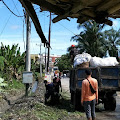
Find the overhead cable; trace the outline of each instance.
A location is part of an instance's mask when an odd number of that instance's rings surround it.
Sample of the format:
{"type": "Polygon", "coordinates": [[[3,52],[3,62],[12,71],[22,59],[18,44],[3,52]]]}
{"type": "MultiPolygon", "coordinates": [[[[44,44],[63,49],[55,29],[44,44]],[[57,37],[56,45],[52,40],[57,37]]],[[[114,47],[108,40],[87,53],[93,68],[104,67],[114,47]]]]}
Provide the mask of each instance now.
{"type": "Polygon", "coordinates": [[[3,3],[8,9],[11,13],[18,17],[25,17],[23,16],[19,16],[14,13],[6,4],[3,0],[1,0],[3,3]]]}

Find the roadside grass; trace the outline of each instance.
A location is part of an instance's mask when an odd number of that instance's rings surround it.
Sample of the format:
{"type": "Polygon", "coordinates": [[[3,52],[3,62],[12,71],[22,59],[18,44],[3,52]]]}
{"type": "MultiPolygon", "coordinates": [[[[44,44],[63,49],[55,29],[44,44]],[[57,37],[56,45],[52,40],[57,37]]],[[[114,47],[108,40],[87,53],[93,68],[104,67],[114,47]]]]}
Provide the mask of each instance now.
{"type": "MultiPolygon", "coordinates": [[[[69,91],[64,91],[63,89],[63,92],[61,92],[60,102],[59,103],[54,105],[48,104],[46,105],[38,100],[37,99],[29,100],[29,96],[27,101],[24,101],[24,99],[20,102],[16,103],[10,110],[6,111],[6,112],[2,117],[3,119],[1,120],[8,120],[12,119],[17,120],[86,120],[85,115],[85,113],[77,111],[76,112],[71,104],[70,99],[70,95],[69,91]]],[[[13,80],[11,85],[10,83],[8,89],[9,90],[25,89],[24,84],[22,84],[22,82],[17,81],[13,80]]]]}
{"type": "Polygon", "coordinates": [[[20,81],[13,79],[12,82],[8,82],[8,87],[6,89],[10,90],[13,89],[24,89],[25,87],[23,83],[21,82],[23,81],[20,81]]]}
{"type": "Polygon", "coordinates": [[[41,119],[39,120],[80,120],[78,119],[84,120],[84,113],[77,111],[76,112],[70,102],[70,97],[68,92],[63,91],[62,96],[62,97],[59,104],[55,105],[51,106],[53,105],[49,105],[39,104],[39,103],[35,105],[34,111],[34,115],[35,113],[37,117],[41,119]]]}
{"type": "Polygon", "coordinates": [[[24,102],[20,102],[19,104],[15,104],[13,108],[11,108],[11,110],[6,112],[2,118],[4,118],[1,120],[7,120],[11,119],[20,120],[86,120],[85,115],[83,112],[75,111],[73,107],[70,102],[70,96],[69,92],[62,91],[64,92],[61,93],[62,97],[60,100],[60,103],[58,104],[53,105],[49,104],[45,105],[44,103],[37,101],[32,101],[28,99],[28,101],[24,102]]]}
{"type": "Polygon", "coordinates": [[[0,96],[2,96],[2,98],[6,100],[7,99],[11,97],[13,97],[21,94],[21,92],[22,94],[24,90],[25,92],[25,87],[23,83],[20,81],[18,81],[14,79],[14,80],[8,82],[4,82],[8,85],[4,87],[2,87],[2,91],[0,92],[0,96]]]}

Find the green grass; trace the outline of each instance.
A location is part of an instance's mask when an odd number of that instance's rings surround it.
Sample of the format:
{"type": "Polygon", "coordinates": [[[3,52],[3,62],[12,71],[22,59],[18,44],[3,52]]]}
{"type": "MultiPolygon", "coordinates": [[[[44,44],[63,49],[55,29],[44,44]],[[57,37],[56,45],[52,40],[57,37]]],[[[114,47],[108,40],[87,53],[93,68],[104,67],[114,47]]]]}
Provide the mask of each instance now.
{"type": "Polygon", "coordinates": [[[8,83],[8,88],[6,89],[24,89],[26,87],[24,85],[21,81],[13,80],[12,81],[8,83]]]}
{"type": "MultiPolygon", "coordinates": [[[[45,104],[38,101],[33,100],[35,101],[22,102],[18,104],[15,105],[17,105],[16,107],[14,106],[11,110],[6,112],[3,117],[3,120],[10,120],[8,119],[13,118],[17,120],[18,120],[19,117],[22,120],[31,120],[29,119],[34,120],[86,120],[85,115],[84,113],[77,111],[76,112],[70,102],[70,93],[69,95],[68,91],[64,91],[61,93],[62,97],[60,100],[60,103],[55,105],[50,105],[49,102],[46,106],[45,104]]],[[[23,84],[16,81],[13,81],[13,84],[8,88],[22,88],[23,86],[23,84]]]]}
{"type": "Polygon", "coordinates": [[[39,120],[77,120],[79,119],[84,120],[84,113],[78,112],[80,111],[75,111],[71,104],[70,103],[70,96],[67,92],[63,92],[62,95],[62,99],[61,99],[59,104],[52,106],[48,104],[49,105],[45,105],[43,104],[37,103],[34,108],[34,114],[39,118],[41,119],[39,120]]]}
{"type": "Polygon", "coordinates": [[[49,104],[45,105],[44,103],[41,103],[37,101],[36,102],[34,101],[33,103],[33,101],[26,103],[22,102],[20,106],[19,103],[15,108],[5,113],[3,117],[3,120],[9,120],[9,118],[13,118],[17,120],[20,116],[21,120],[31,120],[29,119],[38,120],[86,120],[85,115],[85,114],[78,111],[75,111],[71,105],[70,103],[70,99],[69,95],[65,92],[64,93],[63,91],[62,96],[64,98],[60,99],[60,103],[55,105],[51,105],[49,104]],[[32,104],[32,108],[30,107],[32,104]]]}

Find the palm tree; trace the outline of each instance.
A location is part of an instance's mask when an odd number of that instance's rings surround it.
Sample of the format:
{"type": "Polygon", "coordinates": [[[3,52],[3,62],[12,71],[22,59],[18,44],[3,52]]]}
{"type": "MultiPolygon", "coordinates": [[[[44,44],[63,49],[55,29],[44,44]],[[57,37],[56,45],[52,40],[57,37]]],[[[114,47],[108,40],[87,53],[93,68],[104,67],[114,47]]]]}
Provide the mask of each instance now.
{"type": "Polygon", "coordinates": [[[108,44],[107,45],[108,51],[110,56],[117,57],[118,57],[118,48],[117,48],[120,44],[120,29],[117,31],[112,28],[113,29],[107,30],[104,32],[105,38],[108,44]]]}
{"type": "Polygon", "coordinates": [[[83,28],[85,30],[79,33],[81,34],[73,36],[71,39],[72,40],[78,42],[78,46],[76,46],[80,49],[80,53],[85,52],[89,53],[91,56],[95,56],[102,57],[105,55],[107,50],[106,46],[106,42],[104,38],[103,33],[100,31],[103,29],[103,25],[98,24],[94,21],[90,21],[88,23],[88,21],[86,22],[81,25],[79,25],[79,28],[83,28]]]}

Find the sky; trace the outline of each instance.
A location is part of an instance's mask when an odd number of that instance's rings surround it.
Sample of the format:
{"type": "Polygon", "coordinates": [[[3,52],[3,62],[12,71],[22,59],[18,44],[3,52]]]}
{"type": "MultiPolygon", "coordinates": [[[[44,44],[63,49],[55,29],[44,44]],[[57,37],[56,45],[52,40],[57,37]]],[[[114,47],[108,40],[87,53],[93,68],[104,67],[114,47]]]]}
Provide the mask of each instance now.
{"type": "MultiPolygon", "coordinates": [[[[7,7],[0,1],[0,42],[1,42],[5,45],[9,45],[11,46],[14,44],[19,44],[19,46],[22,54],[26,49],[26,26],[24,17],[17,17],[7,9],[7,7]]],[[[67,53],[67,48],[71,46],[73,44],[78,44],[75,42],[71,41],[71,37],[75,35],[80,33],[83,29],[78,29],[77,26],[78,26],[77,19],[72,19],[71,17],[70,21],[66,20],[62,20],[56,23],[52,23],[51,28],[51,45],[50,54],[58,55],[62,55],[67,53]]],[[[31,26],[30,45],[30,54],[39,54],[40,52],[40,48],[41,40],[36,31],[33,23],[31,19],[31,26]]],[[[40,12],[39,6],[35,5],[34,6],[34,7],[38,16],[42,29],[47,40],[48,40],[49,18],[49,12],[45,11],[46,12],[40,12]]],[[[21,4],[18,0],[3,0],[4,2],[15,14],[19,16],[23,16],[24,15],[23,10],[23,8],[21,4]]],[[[113,25],[112,27],[117,30],[120,28],[120,19],[113,19],[113,25]]],[[[41,53],[43,54],[45,53],[45,49],[43,45],[42,46],[41,53]]],[[[104,29],[106,30],[111,28],[110,26],[106,26],[104,29]]],[[[56,17],[54,16],[56,15],[52,15],[52,18],[56,17]]]]}

